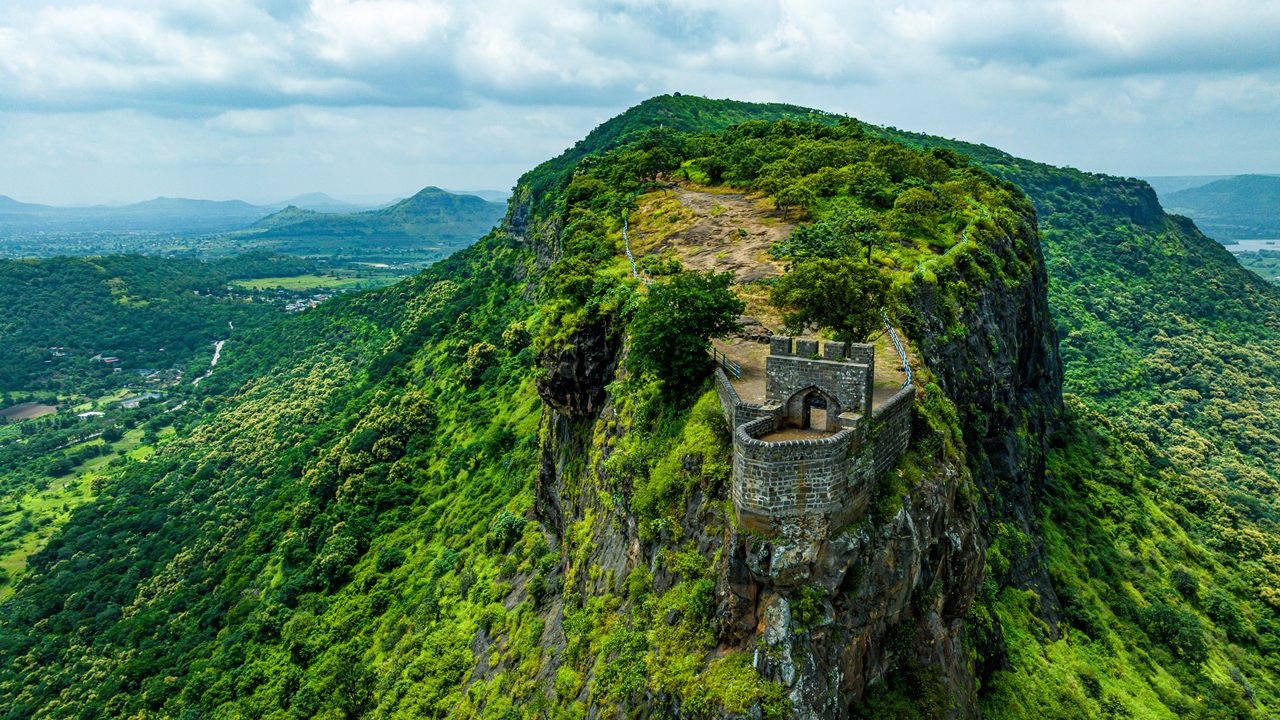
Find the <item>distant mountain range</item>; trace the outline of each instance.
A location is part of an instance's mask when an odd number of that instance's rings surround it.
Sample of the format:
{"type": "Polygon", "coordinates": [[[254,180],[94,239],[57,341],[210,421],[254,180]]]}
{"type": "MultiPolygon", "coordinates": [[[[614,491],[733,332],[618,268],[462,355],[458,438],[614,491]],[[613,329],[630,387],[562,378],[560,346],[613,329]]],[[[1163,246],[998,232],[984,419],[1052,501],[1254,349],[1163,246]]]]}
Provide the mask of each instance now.
{"type": "Polygon", "coordinates": [[[351,212],[372,209],[379,205],[338,199],[321,192],[313,192],[299,195],[280,203],[261,206],[278,211],[291,206],[321,212],[351,212]]]}
{"type": "Polygon", "coordinates": [[[85,232],[171,232],[177,234],[191,234],[227,231],[242,228],[266,215],[271,210],[240,201],[217,201],[160,197],[152,200],[121,206],[61,207],[25,203],[0,195],[0,235],[41,232],[52,233],[85,232]]]}
{"type": "MultiPolygon", "coordinates": [[[[273,214],[290,207],[321,213],[350,213],[375,209],[380,205],[336,199],[324,193],[316,192],[300,195],[280,203],[257,205],[238,200],[220,201],[161,197],[142,202],[118,206],[103,205],[74,207],[63,207],[22,202],[0,194],[0,236],[37,233],[113,233],[156,232],[190,235],[228,232],[244,229],[273,214]]],[[[483,195],[505,200],[506,193],[495,191],[477,191],[483,195]]],[[[486,202],[480,197],[472,197],[475,201],[486,202]]]]}
{"type": "Polygon", "coordinates": [[[1157,193],[1162,198],[1172,193],[1190,188],[1199,187],[1215,181],[1234,177],[1230,175],[1188,175],[1186,176],[1152,176],[1142,177],[1157,193]]]}
{"type": "Polygon", "coordinates": [[[433,187],[427,187],[411,197],[380,209],[343,213],[323,213],[292,205],[258,221],[253,226],[230,236],[239,244],[283,253],[348,257],[379,257],[394,261],[408,254],[420,259],[440,257],[468,245],[489,231],[505,214],[506,204],[487,201],[473,195],[458,195],[433,187]]]}
{"type": "Polygon", "coordinates": [[[1173,190],[1160,188],[1171,188],[1177,185],[1161,182],[1172,178],[1148,179],[1159,194],[1161,203],[1171,212],[1191,217],[1204,233],[1228,244],[1236,240],[1268,238],[1280,238],[1280,175],[1239,175],[1219,178],[1173,190]]]}

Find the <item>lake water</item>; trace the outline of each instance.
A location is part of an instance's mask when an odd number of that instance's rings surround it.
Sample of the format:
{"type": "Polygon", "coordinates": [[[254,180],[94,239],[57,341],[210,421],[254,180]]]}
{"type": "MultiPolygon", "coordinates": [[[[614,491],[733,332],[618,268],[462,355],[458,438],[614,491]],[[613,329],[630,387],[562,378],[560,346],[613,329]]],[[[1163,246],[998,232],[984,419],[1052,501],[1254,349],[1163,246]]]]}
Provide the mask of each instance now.
{"type": "Polygon", "coordinates": [[[1223,246],[1233,254],[1243,252],[1263,250],[1273,250],[1280,251],[1280,239],[1251,239],[1247,240],[1238,240],[1235,244],[1223,246]]]}

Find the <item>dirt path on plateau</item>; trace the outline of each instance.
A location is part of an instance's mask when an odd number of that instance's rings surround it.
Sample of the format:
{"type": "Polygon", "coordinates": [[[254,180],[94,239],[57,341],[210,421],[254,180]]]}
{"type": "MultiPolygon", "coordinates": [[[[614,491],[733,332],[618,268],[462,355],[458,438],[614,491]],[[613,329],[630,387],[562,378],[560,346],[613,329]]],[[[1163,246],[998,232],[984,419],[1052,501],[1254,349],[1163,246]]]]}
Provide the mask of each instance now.
{"type": "Polygon", "coordinates": [[[691,226],[666,235],[655,246],[656,251],[670,250],[678,254],[687,268],[698,270],[732,271],[738,284],[781,275],[783,266],[769,257],[768,250],[772,244],[789,236],[795,226],[780,220],[746,194],[718,194],[696,191],[676,186],[669,190],[682,205],[697,217],[691,226]]]}

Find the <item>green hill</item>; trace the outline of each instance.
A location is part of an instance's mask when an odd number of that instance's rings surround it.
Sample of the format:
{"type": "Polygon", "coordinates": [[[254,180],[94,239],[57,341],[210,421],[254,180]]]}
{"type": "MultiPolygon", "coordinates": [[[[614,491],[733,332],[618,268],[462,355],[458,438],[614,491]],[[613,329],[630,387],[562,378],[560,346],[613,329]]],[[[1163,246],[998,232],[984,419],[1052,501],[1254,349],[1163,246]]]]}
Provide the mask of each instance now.
{"type": "Polygon", "coordinates": [[[231,237],[239,245],[287,253],[400,262],[422,262],[440,258],[471,243],[489,231],[502,217],[505,206],[468,195],[456,195],[428,186],[413,196],[385,208],[355,213],[323,213],[290,206],[261,220],[245,231],[231,237]]]}
{"type": "Polygon", "coordinates": [[[1189,216],[1210,236],[1225,241],[1262,238],[1272,239],[1280,238],[1280,176],[1264,175],[1240,175],[1219,180],[1197,187],[1172,192],[1163,197],[1164,204],[1173,212],[1189,216]]]}
{"type": "MultiPolygon", "coordinates": [[[[1280,291],[1250,275],[1185,219],[1165,215],[1146,183],[1036,164],[987,148],[872,126],[799,108],[660,96],[606,123],[581,144],[520,179],[503,228],[393,287],[340,297],[280,325],[247,331],[173,434],[142,461],[123,458],[102,469],[93,500],[74,508],[0,606],[0,717],[711,717],[1267,718],[1280,706],[1280,550],[1277,529],[1280,291]],[[915,373],[911,450],[869,488],[865,512],[812,544],[806,529],[768,538],[738,526],[731,497],[732,443],[703,348],[709,327],[738,313],[737,300],[766,320],[788,287],[832,334],[849,318],[829,314],[848,274],[874,279],[909,348],[915,373]],[[726,198],[707,213],[718,219],[732,202],[751,203],[766,227],[800,226],[771,249],[779,276],[741,283],[676,268],[699,251],[729,252],[743,235],[701,236],[680,192],[726,198]]],[[[318,220],[293,211],[280,229],[318,220]]]]}

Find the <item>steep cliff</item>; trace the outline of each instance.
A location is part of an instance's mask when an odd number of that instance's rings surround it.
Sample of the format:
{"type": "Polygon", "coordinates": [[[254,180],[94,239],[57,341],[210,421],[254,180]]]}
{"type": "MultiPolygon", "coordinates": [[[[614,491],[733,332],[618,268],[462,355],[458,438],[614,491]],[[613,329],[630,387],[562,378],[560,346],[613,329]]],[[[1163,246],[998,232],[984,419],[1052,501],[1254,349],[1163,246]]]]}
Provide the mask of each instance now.
{"type": "MultiPolygon", "coordinates": [[[[1001,569],[996,581],[1037,589],[1047,621],[1056,624],[1057,604],[1038,550],[1035,502],[1044,482],[1046,445],[1062,399],[1056,333],[1047,311],[1045,273],[1031,204],[1014,194],[995,213],[970,221],[946,254],[922,262],[902,291],[902,319],[922,379],[911,454],[875,486],[870,511],[851,525],[828,532],[799,524],[770,539],[740,529],[726,505],[727,426],[708,419],[720,441],[699,446],[675,442],[648,449],[647,457],[666,452],[687,492],[679,496],[681,512],[655,519],[636,509],[637,483],[651,481],[663,461],[637,472],[635,447],[664,429],[644,412],[645,393],[631,388],[623,365],[614,376],[586,375],[555,358],[613,354],[591,326],[578,330],[564,348],[545,355],[540,391],[546,404],[539,489],[540,509],[564,544],[566,596],[589,605],[592,598],[624,596],[630,578],[645,577],[659,603],[696,585],[715,600],[708,655],[682,658],[701,667],[709,658],[742,655],[759,676],[782,687],[795,717],[846,718],[871,693],[906,682],[940,715],[971,716],[976,710],[976,671],[1001,665],[998,621],[966,636],[966,619],[987,571],[985,550],[999,521],[1032,542],[1032,550],[1001,569]],[[690,551],[712,562],[701,574],[683,574],[676,559],[690,551]],[[565,397],[609,397],[604,406],[585,412],[565,407],[565,397]],[[973,646],[988,650],[974,663],[973,646]]],[[[688,701],[681,688],[650,684],[627,704],[676,710],[688,701]]],[[[550,615],[551,626],[578,623],[572,604],[550,615]]],[[[622,608],[635,619],[644,598],[618,598],[622,608]]],[[[530,233],[526,241],[544,247],[563,240],[530,233]]],[[[662,622],[679,627],[687,621],[674,609],[662,622]]],[[[533,215],[532,209],[512,206],[511,218],[533,215]]],[[[700,420],[683,418],[683,435],[700,420]]],[[[709,393],[697,406],[719,402],[709,393]]]]}
{"type": "MultiPolygon", "coordinates": [[[[1280,410],[1280,297],[1185,220],[1162,215],[1143,184],[1030,163],[993,150],[878,128],[808,110],[682,98],[654,98],[524,179],[502,230],[394,287],[349,295],[240,338],[190,404],[164,415],[154,455],[112,459],[87,478],[97,496],[76,508],[0,599],[0,718],[126,717],[787,718],[1268,718],[1280,702],[1280,515],[1274,506],[1280,410]],[[742,299],[751,326],[717,351],[773,352],[767,329],[784,330],[770,287],[816,276],[814,299],[879,321],[878,309],[828,302],[850,269],[888,281],[884,307],[906,340],[914,379],[909,450],[871,485],[857,486],[859,517],[833,528],[788,515],[766,535],[742,529],[734,503],[733,441],[703,341],[664,300],[742,299]],[[732,284],[700,273],[723,256],[740,272],[732,284]],[[1067,373],[1060,374],[1045,276],[1067,373]]],[[[899,397],[893,346],[873,337],[879,396],[899,397]]]]}

